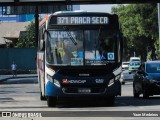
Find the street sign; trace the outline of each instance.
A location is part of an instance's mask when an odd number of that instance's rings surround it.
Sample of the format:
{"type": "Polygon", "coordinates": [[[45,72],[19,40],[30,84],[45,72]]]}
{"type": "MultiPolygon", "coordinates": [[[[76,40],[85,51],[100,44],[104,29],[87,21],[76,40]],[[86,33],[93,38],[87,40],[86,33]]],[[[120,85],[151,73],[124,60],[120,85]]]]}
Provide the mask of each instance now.
{"type": "Polygon", "coordinates": [[[114,60],[115,58],[114,59],[114,54],[115,53],[112,52],[108,53],[108,60],[114,60]]]}
{"type": "Polygon", "coordinates": [[[35,6],[3,6],[2,10],[3,9],[4,10],[3,14],[6,15],[12,15],[27,14],[36,14],[34,13],[42,14],[53,13],[57,11],[70,11],[72,10],[72,6],[70,5],[42,5],[38,6],[37,7],[35,6]]]}

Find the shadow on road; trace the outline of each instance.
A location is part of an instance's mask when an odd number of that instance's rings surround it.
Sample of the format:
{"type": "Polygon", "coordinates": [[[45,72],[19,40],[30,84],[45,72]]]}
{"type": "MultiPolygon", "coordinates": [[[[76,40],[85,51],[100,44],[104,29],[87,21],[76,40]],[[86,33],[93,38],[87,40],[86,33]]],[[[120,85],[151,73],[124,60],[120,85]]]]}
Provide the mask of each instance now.
{"type": "Polygon", "coordinates": [[[160,96],[151,96],[147,99],[144,99],[141,95],[139,98],[135,98],[132,96],[120,96],[122,97],[117,97],[117,100],[115,100],[119,103],[116,105],[120,106],[118,105],[123,106],[121,105],[126,106],[155,106],[160,105],[160,96]]]}
{"type": "Polygon", "coordinates": [[[89,99],[85,100],[87,99],[80,100],[76,100],[78,99],[74,100],[76,99],[72,100],[67,100],[63,101],[65,100],[60,100],[58,103],[56,107],[61,108],[79,108],[94,107],[112,107],[116,106],[116,104],[112,105],[107,102],[106,100],[102,99],[89,99]]]}
{"type": "Polygon", "coordinates": [[[115,104],[113,105],[109,105],[108,106],[107,101],[100,99],[99,101],[98,99],[96,100],[92,99],[94,100],[86,100],[78,101],[80,100],[74,101],[59,101],[57,106],[55,107],[62,108],[75,108],[96,107],[114,107],[129,106],[155,106],[160,105],[160,96],[152,96],[148,99],[143,99],[142,97],[138,98],[135,98],[131,96],[120,96],[122,97],[117,97],[115,101],[115,104]]]}
{"type": "Polygon", "coordinates": [[[31,78],[18,78],[10,79],[3,81],[0,82],[0,84],[37,84],[38,83],[38,79],[35,77],[31,78]]]}

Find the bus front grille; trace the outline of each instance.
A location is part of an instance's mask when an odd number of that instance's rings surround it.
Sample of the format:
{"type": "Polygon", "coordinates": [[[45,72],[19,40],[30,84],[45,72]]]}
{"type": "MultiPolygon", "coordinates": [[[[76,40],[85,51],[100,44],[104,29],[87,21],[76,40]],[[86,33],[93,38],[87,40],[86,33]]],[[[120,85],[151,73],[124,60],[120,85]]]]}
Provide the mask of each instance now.
{"type": "Polygon", "coordinates": [[[62,88],[63,93],[68,94],[100,94],[105,93],[106,89],[106,88],[99,87],[85,88],[71,87],[65,87],[67,88],[62,88]]]}
{"type": "Polygon", "coordinates": [[[84,77],[86,74],[86,77],[97,76],[106,76],[109,72],[108,71],[103,69],[104,70],[96,70],[86,69],[88,70],[82,69],[84,70],[61,70],[57,73],[62,75],[65,76],[80,77],[84,77]]]}

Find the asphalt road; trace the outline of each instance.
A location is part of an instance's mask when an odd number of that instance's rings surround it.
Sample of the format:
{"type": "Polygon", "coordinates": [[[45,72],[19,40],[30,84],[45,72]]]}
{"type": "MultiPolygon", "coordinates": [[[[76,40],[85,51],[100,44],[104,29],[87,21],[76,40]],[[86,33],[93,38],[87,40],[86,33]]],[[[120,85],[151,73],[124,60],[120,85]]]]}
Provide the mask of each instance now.
{"type": "Polygon", "coordinates": [[[25,77],[27,78],[16,78],[5,80],[2,82],[0,84],[31,84],[38,83],[38,81],[37,77],[27,77],[29,78],[25,77]]]}
{"type": "MultiPolygon", "coordinates": [[[[39,86],[37,83],[37,78],[31,78],[27,79],[27,78],[24,79],[20,78],[22,79],[17,79],[6,81],[5,84],[0,84],[0,111],[21,111],[19,112],[27,111],[31,112],[32,111],[39,111],[41,112],[43,117],[50,116],[57,116],[57,119],[63,118],[70,119],[67,117],[76,117],[76,119],[80,119],[82,116],[84,120],[87,117],[93,117],[93,120],[97,118],[95,117],[99,117],[102,119],[106,119],[106,116],[113,120],[118,118],[121,119],[128,119],[128,115],[130,120],[131,119],[142,119],[139,117],[133,117],[133,113],[141,113],[141,111],[147,111],[152,113],[156,115],[157,114],[155,113],[160,111],[160,96],[155,96],[151,97],[148,99],[143,99],[141,95],[140,98],[133,98],[132,82],[128,82],[124,85],[122,85],[122,96],[118,96],[116,99],[115,104],[114,106],[106,106],[102,100],[95,101],[95,100],[72,101],[63,101],[59,102],[57,106],[54,108],[48,108],[47,103],[46,101],[40,101],[39,96],[39,86]],[[42,112],[45,111],[47,112],[42,112]]],[[[40,120],[40,118],[34,118],[34,119],[40,120]]],[[[160,117],[160,113],[158,113],[158,117],[160,117]]],[[[32,120],[30,118],[26,118],[25,120],[28,119],[32,120]]],[[[50,117],[46,119],[51,119],[51,117],[50,117]]],[[[149,119],[148,117],[145,119],[149,119]]],[[[156,119],[155,116],[154,119],[156,119]]],[[[1,119],[4,120],[6,119],[1,119]]]]}

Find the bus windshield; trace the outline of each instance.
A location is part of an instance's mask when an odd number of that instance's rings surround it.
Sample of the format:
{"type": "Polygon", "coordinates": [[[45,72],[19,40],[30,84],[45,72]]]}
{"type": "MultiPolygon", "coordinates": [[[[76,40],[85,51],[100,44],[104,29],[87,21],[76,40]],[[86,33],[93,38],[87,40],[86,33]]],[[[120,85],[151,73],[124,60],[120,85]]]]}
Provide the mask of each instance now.
{"type": "Polygon", "coordinates": [[[105,65],[109,63],[110,62],[114,63],[115,61],[115,46],[116,42],[115,37],[115,32],[110,30],[101,29],[97,28],[98,29],[86,29],[82,30],[76,29],[78,30],[73,29],[65,30],[49,30],[49,32],[46,43],[46,59],[49,64],[55,65],[74,66],[94,65],[105,65]]]}

